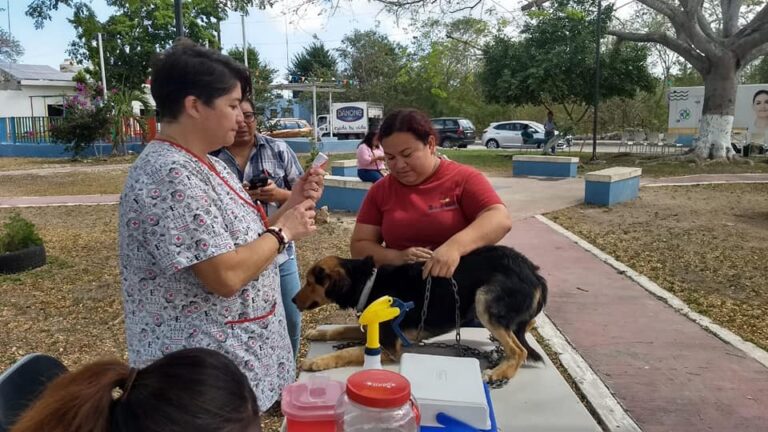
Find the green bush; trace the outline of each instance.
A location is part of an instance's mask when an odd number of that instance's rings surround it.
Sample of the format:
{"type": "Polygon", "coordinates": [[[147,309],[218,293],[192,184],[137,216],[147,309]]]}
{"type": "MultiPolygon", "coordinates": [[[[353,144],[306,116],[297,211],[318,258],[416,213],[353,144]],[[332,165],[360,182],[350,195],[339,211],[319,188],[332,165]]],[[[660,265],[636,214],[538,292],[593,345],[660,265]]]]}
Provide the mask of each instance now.
{"type": "Polygon", "coordinates": [[[15,212],[3,226],[3,231],[0,235],[0,253],[6,253],[13,252],[34,246],[42,245],[42,239],[37,233],[35,225],[22,217],[15,212]]]}

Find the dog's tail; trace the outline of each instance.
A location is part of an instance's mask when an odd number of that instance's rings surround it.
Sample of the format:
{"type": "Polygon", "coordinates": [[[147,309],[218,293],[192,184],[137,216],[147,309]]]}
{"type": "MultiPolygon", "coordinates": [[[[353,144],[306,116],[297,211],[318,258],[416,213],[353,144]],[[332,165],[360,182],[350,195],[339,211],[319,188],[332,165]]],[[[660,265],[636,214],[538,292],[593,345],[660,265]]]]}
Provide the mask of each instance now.
{"type": "Polygon", "coordinates": [[[528,344],[526,337],[526,333],[529,322],[522,322],[518,324],[513,333],[520,343],[527,351],[527,359],[534,362],[543,362],[543,358],[539,352],[538,352],[528,344]]]}

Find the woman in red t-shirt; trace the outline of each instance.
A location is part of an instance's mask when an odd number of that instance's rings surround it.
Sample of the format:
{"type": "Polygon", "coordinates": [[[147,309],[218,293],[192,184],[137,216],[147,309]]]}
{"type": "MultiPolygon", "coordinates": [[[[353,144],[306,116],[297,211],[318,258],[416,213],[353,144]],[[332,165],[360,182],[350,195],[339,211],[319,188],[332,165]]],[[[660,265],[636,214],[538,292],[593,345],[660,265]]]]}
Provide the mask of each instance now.
{"type": "Polygon", "coordinates": [[[411,109],[395,111],[385,118],[379,129],[379,137],[390,173],[371,187],[359,211],[350,246],[352,256],[358,258],[372,255],[377,265],[425,262],[424,276],[451,277],[461,257],[476,248],[497,243],[511,228],[510,216],[505,206],[485,176],[473,168],[440,158],[436,154],[436,135],[429,119],[424,113],[411,109]]]}

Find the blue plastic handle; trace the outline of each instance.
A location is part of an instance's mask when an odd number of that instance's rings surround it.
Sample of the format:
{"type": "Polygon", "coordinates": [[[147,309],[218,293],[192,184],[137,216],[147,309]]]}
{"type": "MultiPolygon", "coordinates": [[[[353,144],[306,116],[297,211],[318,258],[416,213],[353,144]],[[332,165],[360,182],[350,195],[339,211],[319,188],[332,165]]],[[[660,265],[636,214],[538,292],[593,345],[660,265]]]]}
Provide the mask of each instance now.
{"type": "Polygon", "coordinates": [[[405,335],[402,332],[400,328],[400,323],[404,318],[406,312],[414,307],[414,302],[404,302],[397,298],[393,298],[393,302],[392,305],[400,310],[398,317],[393,320],[391,325],[394,331],[405,347],[412,345],[405,335]]]}
{"type": "Polygon", "coordinates": [[[463,432],[479,432],[479,430],[443,412],[439,412],[436,416],[436,420],[438,423],[446,428],[450,428],[452,431],[463,432]]]}

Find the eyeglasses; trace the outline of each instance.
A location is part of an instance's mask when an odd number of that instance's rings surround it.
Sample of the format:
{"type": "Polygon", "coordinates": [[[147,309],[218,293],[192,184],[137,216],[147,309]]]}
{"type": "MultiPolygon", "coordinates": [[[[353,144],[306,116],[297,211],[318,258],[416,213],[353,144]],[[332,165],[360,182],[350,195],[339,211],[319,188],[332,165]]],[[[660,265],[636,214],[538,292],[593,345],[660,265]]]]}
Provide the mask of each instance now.
{"type": "Polygon", "coordinates": [[[243,112],[244,121],[247,123],[251,123],[255,121],[256,117],[254,112],[243,112]]]}

